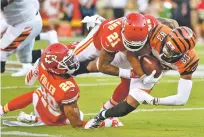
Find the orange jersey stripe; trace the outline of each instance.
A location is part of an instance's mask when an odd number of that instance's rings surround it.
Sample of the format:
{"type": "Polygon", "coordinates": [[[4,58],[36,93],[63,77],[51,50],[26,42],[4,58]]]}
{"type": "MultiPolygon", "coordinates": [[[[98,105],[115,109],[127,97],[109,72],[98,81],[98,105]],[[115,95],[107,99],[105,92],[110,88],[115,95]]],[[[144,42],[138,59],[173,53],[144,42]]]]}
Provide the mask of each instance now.
{"type": "Polygon", "coordinates": [[[28,36],[20,36],[13,41],[15,42],[20,42],[26,39],[28,36]]]}
{"type": "Polygon", "coordinates": [[[32,28],[25,28],[25,30],[12,42],[9,46],[4,49],[1,49],[1,51],[7,51],[7,52],[15,49],[19,46],[22,41],[23,41],[28,37],[32,30],[32,28]]]}
{"type": "Polygon", "coordinates": [[[75,55],[77,55],[83,51],[83,50],[89,46],[92,41],[93,43],[93,38],[90,39],[83,45],[75,51],[75,55]]]}

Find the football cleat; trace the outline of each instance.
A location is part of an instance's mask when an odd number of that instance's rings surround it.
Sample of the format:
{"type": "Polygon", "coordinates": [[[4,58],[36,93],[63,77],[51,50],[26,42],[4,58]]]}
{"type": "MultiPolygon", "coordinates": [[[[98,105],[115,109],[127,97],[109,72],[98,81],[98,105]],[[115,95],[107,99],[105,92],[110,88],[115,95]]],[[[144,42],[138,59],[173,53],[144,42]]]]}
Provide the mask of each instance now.
{"type": "MultiPolygon", "coordinates": [[[[122,122],[120,122],[120,120],[116,117],[112,118],[109,118],[104,120],[104,125],[105,123],[104,127],[118,127],[123,126],[122,122]]],[[[102,125],[99,126],[102,127],[102,125]]]]}
{"type": "Polygon", "coordinates": [[[122,122],[116,117],[112,118],[110,118],[112,121],[112,127],[120,127],[124,126],[122,122]]]}
{"type": "Polygon", "coordinates": [[[92,119],[87,122],[85,126],[85,129],[89,129],[98,128],[105,119],[105,118],[101,116],[103,115],[101,115],[103,111],[102,110],[99,114],[92,119]]]}
{"type": "Polygon", "coordinates": [[[19,114],[19,117],[18,115],[17,120],[21,122],[25,122],[28,123],[33,122],[32,119],[33,115],[34,116],[31,112],[31,114],[26,114],[26,113],[21,111],[19,114]]]}
{"type": "Polygon", "coordinates": [[[28,63],[29,64],[22,64],[23,66],[23,68],[17,72],[10,75],[13,77],[17,77],[24,76],[30,71],[31,68],[32,70],[32,64],[28,63]]]}

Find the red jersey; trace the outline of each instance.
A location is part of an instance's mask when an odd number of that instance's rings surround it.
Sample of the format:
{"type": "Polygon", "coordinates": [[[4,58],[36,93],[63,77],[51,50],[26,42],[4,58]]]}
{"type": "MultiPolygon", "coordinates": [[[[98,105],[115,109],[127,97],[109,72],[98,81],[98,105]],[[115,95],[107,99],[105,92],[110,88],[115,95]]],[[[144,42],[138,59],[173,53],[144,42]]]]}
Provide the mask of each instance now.
{"type": "Polygon", "coordinates": [[[39,115],[41,120],[47,125],[62,125],[66,124],[67,119],[62,109],[62,105],[71,103],[77,100],[79,96],[79,88],[73,77],[66,78],[62,78],[64,77],[49,73],[43,65],[41,62],[38,66],[38,79],[42,87],[36,90],[37,95],[38,93],[39,99],[37,103],[36,109],[39,115]]]}
{"type": "Polygon", "coordinates": [[[121,33],[122,29],[122,24],[123,18],[118,18],[120,19],[111,20],[107,20],[103,21],[98,30],[94,35],[93,38],[96,49],[101,50],[103,48],[109,52],[125,51],[125,47],[123,45],[121,33]]]}
{"type": "Polygon", "coordinates": [[[152,50],[152,54],[160,61],[164,68],[165,70],[165,68],[179,70],[177,71],[181,74],[180,75],[190,74],[193,73],[196,69],[197,68],[199,59],[197,54],[194,49],[190,50],[183,55],[180,59],[173,63],[169,63],[164,60],[162,60],[160,56],[162,53],[162,49],[164,45],[163,39],[164,41],[164,39],[171,30],[168,26],[160,24],[153,29],[149,36],[149,45],[151,46],[152,50]]]}
{"type": "MultiPolygon", "coordinates": [[[[111,20],[107,20],[103,21],[96,33],[94,34],[93,39],[94,44],[96,48],[96,49],[101,50],[102,48],[109,52],[114,52],[123,51],[125,50],[125,46],[124,48],[121,32],[122,30],[122,26],[124,18],[117,18],[119,19],[111,20]]],[[[146,17],[149,30],[149,31],[157,25],[158,23],[154,17],[153,16],[145,15],[145,17],[146,17]]]]}

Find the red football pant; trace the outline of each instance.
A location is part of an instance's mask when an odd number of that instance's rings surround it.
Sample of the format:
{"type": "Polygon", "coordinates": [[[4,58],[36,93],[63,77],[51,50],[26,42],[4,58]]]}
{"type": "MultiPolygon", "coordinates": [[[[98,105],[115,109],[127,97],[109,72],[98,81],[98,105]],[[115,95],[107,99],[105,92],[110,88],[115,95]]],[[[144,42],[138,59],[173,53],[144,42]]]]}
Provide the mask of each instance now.
{"type": "Polygon", "coordinates": [[[120,102],[125,100],[129,93],[130,81],[130,79],[121,78],[121,82],[120,83],[116,88],[114,91],[112,96],[110,100],[105,103],[104,104],[102,109],[108,109],[116,105],[120,102]]]}
{"type": "Polygon", "coordinates": [[[6,112],[13,111],[19,109],[21,109],[26,107],[32,103],[32,98],[34,91],[32,91],[27,93],[26,93],[17,97],[10,101],[3,107],[3,110],[6,114],[6,112]]]}

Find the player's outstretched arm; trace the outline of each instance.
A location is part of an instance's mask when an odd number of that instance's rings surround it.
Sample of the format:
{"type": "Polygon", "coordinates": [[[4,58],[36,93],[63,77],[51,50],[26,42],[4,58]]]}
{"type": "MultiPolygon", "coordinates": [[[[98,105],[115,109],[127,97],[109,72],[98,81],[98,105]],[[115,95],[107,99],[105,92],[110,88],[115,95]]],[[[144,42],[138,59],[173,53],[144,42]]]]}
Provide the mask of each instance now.
{"type": "Polygon", "coordinates": [[[192,74],[188,74],[186,75],[182,75],[181,74],[180,79],[178,83],[177,94],[170,96],[162,98],[155,98],[154,100],[154,104],[159,105],[171,105],[173,106],[182,105],[186,104],[189,98],[191,92],[192,86],[192,74]]]}
{"type": "Polygon", "coordinates": [[[159,18],[161,17],[155,19],[160,23],[165,25],[171,28],[172,29],[177,28],[175,27],[179,27],[179,25],[177,21],[173,19],[163,18],[159,18]]]}
{"type": "Polygon", "coordinates": [[[69,104],[64,104],[63,107],[64,112],[66,116],[69,120],[72,127],[75,128],[79,127],[83,127],[83,122],[80,118],[80,112],[78,106],[77,101],[74,102],[69,104]]]}
{"type": "Polygon", "coordinates": [[[39,58],[35,63],[33,67],[26,75],[25,80],[25,84],[29,86],[33,85],[38,78],[38,67],[40,60],[39,58]]]}
{"type": "Polygon", "coordinates": [[[113,60],[115,56],[115,52],[113,53],[105,51],[107,50],[102,49],[100,52],[100,54],[97,67],[98,67],[99,71],[106,74],[117,76],[119,76],[119,68],[112,65],[111,64],[111,63],[113,60]]]}

